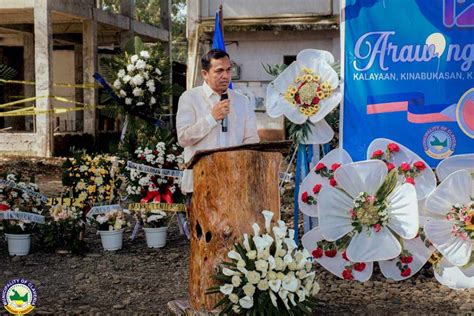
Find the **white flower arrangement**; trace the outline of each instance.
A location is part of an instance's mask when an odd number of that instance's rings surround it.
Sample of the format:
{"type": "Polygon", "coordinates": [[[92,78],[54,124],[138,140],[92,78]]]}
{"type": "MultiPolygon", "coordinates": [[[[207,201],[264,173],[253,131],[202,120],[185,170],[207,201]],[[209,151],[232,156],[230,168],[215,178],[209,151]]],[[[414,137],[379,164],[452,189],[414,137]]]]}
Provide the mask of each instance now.
{"type": "Polygon", "coordinates": [[[280,220],[276,226],[270,227],[273,213],[269,211],[261,212],[265,218],[265,231],[261,232],[258,224],[253,224],[253,235],[244,234],[242,243],[235,243],[235,249],[228,252],[228,256],[231,261],[223,263],[219,274],[214,277],[224,284],[208,289],[207,294],[220,293],[225,295],[215,307],[223,305],[223,313],[232,314],[265,312],[271,314],[311,314],[315,301],[314,297],[319,291],[319,286],[315,279],[315,273],[312,269],[310,254],[305,250],[299,250],[294,240],[294,229],[288,229],[285,223],[280,220]]]}
{"type": "Polygon", "coordinates": [[[149,52],[144,50],[139,53],[130,56],[126,54],[126,63],[123,68],[118,71],[113,86],[114,89],[119,98],[123,100],[125,104],[138,107],[146,107],[153,108],[154,104],[157,102],[155,93],[161,84],[161,71],[157,65],[157,61],[153,58],[149,52]]]}
{"type": "Polygon", "coordinates": [[[171,217],[169,214],[162,210],[151,210],[143,208],[135,211],[131,211],[137,221],[141,223],[144,227],[149,228],[153,228],[166,227],[171,217]]]}
{"type": "MultiPolygon", "coordinates": [[[[181,185],[180,178],[174,178],[165,176],[161,176],[142,172],[127,166],[125,170],[128,180],[126,190],[132,200],[138,202],[145,198],[147,200],[142,202],[159,202],[164,199],[167,203],[168,197],[173,195],[181,185]]],[[[174,143],[167,146],[164,142],[158,142],[154,148],[146,147],[140,147],[134,152],[133,161],[151,167],[160,169],[179,170],[184,162],[184,158],[182,152],[182,147],[174,143]]]]}
{"type": "Polygon", "coordinates": [[[114,210],[109,212],[95,216],[92,221],[96,224],[98,230],[104,231],[119,230],[125,227],[129,224],[126,217],[124,212],[120,210],[114,210]]]}
{"type": "Polygon", "coordinates": [[[312,124],[310,125],[311,131],[311,135],[303,141],[308,144],[313,144],[327,143],[333,138],[334,134],[333,130],[324,119],[340,102],[342,98],[342,94],[338,91],[339,83],[338,75],[330,65],[334,62],[334,58],[330,52],[313,49],[307,49],[300,52],[297,56],[296,60],[289,66],[273,81],[268,85],[267,89],[266,106],[268,115],[275,118],[283,115],[296,124],[304,124],[309,120],[312,124]]]}
{"type": "MultiPolygon", "coordinates": [[[[5,183],[0,185],[0,212],[5,211],[16,211],[39,214],[42,214],[43,204],[37,193],[39,193],[38,186],[34,183],[22,181],[21,177],[14,174],[7,174],[6,181],[16,184],[13,187],[5,183]]],[[[0,230],[3,230],[7,233],[14,233],[18,234],[31,232],[35,224],[25,219],[20,220],[6,220],[0,221],[0,230]]]]}

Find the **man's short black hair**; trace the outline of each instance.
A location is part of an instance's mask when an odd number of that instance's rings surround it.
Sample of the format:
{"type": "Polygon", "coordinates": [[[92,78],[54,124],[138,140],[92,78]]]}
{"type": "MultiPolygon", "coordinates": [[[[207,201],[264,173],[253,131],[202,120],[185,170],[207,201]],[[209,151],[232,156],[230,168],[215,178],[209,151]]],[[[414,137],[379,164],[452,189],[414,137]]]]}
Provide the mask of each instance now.
{"type": "Polygon", "coordinates": [[[209,71],[209,70],[211,66],[211,60],[214,59],[219,59],[227,57],[230,58],[230,57],[225,51],[218,49],[212,49],[201,57],[201,66],[202,70],[209,71]]]}

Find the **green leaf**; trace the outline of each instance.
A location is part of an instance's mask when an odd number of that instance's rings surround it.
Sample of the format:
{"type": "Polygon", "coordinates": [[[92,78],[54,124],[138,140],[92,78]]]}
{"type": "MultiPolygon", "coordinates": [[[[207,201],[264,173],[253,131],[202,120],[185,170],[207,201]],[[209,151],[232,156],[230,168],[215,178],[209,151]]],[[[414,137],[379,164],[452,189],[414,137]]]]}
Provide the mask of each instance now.
{"type": "Polygon", "coordinates": [[[397,184],[397,179],[398,173],[396,169],[392,169],[387,176],[381,187],[380,187],[376,193],[377,198],[379,202],[381,202],[385,200],[395,188],[397,184]]]}
{"type": "Polygon", "coordinates": [[[125,46],[125,51],[129,54],[131,55],[140,53],[140,51],[145,50],[145,47],[143,42],[140,37],[136,36],[135,36],[127,42],[125,46]]]}

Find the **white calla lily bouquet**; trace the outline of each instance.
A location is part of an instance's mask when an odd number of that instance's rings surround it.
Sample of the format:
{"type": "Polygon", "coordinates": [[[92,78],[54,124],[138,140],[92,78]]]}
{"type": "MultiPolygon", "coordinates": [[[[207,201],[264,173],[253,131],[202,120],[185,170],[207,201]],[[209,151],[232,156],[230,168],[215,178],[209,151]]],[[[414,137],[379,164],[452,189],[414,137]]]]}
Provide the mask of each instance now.
{"type": "Polygon", "coordinates": [[[315,274],[311,260],[311,255],[305,250],[299,250],[294,240],[294,229],[288,229],[285,223],[280,220],[277,225],[270,227],[273,213],[269,211],[262,211],[265,218],[265,231],[261,232],[260,226],[254,222],[253,226],[254,234],[249,236],[245,233],[243,243],[236,243],[228,255],[230,262],[223,262],[219,273],[213,277],[223,283],[221,285],[208,289],[206,293],[221,293],[225,296],[216,304],[215,308],[222,307],[221,314],[232,315],[240,314],[255,315],[292,315],[311,314],[315,304],[315,296],[319,291],[319,285],[315,280],[315,274]]]}

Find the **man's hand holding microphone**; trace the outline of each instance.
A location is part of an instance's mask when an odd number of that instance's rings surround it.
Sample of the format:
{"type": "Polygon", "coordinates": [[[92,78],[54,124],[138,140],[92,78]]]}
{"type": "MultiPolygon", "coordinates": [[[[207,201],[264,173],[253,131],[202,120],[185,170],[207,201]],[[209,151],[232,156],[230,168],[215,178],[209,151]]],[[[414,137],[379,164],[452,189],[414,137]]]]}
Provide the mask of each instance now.
{"type": "Polygon", "coordinates": [[[217,103],[214,106],[212,110],[212,115],[216,121],[221,121],[222,129],[223,132],[227,132],[227,115],[229,114],[230,110],[230,100],[228,99],[228,95],[229,94],[225,93],[221,95],[221,100],[217,103]]]}

